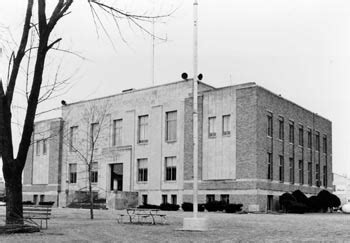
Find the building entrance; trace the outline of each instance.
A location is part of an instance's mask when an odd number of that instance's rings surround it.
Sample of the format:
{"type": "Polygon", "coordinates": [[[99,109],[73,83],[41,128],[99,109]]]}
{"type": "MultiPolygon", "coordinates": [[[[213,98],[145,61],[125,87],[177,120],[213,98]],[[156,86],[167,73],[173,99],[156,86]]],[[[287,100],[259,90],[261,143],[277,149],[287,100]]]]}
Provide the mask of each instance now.
{"type": "Polygon", "coordinates": [[[112,191],[116,190],[118,191],[122,191],[123,189],[123,164],[121,163],[117,163],[113,164],[110,164],[110,168],[111,174],[110,179],[111,177],[110,190],[112,191]]]}

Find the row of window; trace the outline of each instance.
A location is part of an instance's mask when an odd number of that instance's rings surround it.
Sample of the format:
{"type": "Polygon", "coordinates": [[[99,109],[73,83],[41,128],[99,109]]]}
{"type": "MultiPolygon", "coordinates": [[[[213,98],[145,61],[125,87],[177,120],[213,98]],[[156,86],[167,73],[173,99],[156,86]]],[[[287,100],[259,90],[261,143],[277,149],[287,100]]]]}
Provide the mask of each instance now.
{"type": "MultiPolygon", "coordinates": [[[[175,142],[177,139],[177,111],[165,112],[166,117],[165,124],[165,140],[168,142],[175,142]]],[[[149,139],[149,115],[138,116],[138,124],[137,129],[138,143],[148,143],[149,139]]],[[[122,145],[123,123],[123,119],[114,119],[112,126],[112,146],[118,146],[122,145]]],[[[77,144],[78,130],[78,126],[71,126],[70,129],[70,137],[69,139],[70,151],[74,151],[77,144]]],[[[100,129],[99,123],[92,123],[90,130],[90,143],[91,145],[96,142],[96,135],[97,137],[100,129]]]]}
{"type": "MultiPolygon", "coordinates": [[[[278,119],[278,138],[283,141],[285,139],[284,130],[284,118],[280,116],[278,119]]],[[[273,137],[273,117],[272,113],[268,113],[267,118],[267,136],[272,137],[273,137]]],[[[295,135],[295,126],[294,121],[289,121],[289,134],[288,138],[289,142],[290,143],[294,144],[295,142],[294,133],[295,135]]],[[[304,146],[304,129],[303,125],[299,124],[298,127],[298,145],[303,146],[304,146]]],[[[312,147],[312,129],[308,127],[307,132],[307,148],[311,149],[312,147]]],[[[317,131],[315,131],[315,149],[316,151],[320,151],[320,133],[317,131]]],[[[322,146],[324,154],[325,153],[327,153],[327,136],[323,134],[323,142],[322,146]]]]}
{"type": "Polygon", "coordinates": [[[37,140],[36,143],[35,148],[36,146],[36,156],[45,155],[47,154],[47,143],[48,139],[46,137],[45,139],[37,140]]]}
{"type": "MultiPolygon", "coordinates": [[[[273,178],[273,158],[272,153],[267,153],[268,168],[267,171],[267,179],[272,180],[273,178]]],[[[290,183],[294,184],[295,182],[295,175],[294,177],[295,169],[295,165],[294,158],[289,158],[289,173],[290,183]]],[[[280,183],[285,181],[284,176],[284,164],[285,166],[284,158],[281,154],[279,157],[279,179],[280,183]]],[[[299,184],[304,184],[304,162],[303,160],[299,160],[298,166],[299,184]]],[[[308,162],[307,166],[308,170],[308,174],[307,172],[308,178],[308,185],[312,186],[312,162],[308,162]]],[[[317,186],[321,186],[320,179],[320,164],[316,164],[316,169],[315,174],[316,184],[317,186]]],[[[327,174],[327,165],[323,165],[323,186],[327,188],[327,181],[328,183],[327,174]]]]}
{"type": "MultiPolygon", "coordinates": [[[[69,183],[75,184],[76,182],[77,184],[77,163],[70,163],[69,166],[69,183]]],[[[91,182],[93,183],[97,183],[98,181],[98,162],[93,162],[91,166],[91,182]]]]}
{"type": "MultiPolygon", "coordinates": [[[[229,195],[227,194],[221,194],[220,197],[220,201],[224,202],[228,204],[229,204],[229,195]]],[[[207,203],[215,201],[215,195],[213,194],[209,194],[207,195],[206,196],[206,201],[207,203]]],[[[170,197],[171,200],[170,203],[175,205],[176,203],[177,205],[177,196],[176,194],[172,194],[170,197]]],[[[142,197],[142,204],[148,204],[148,196],[147,194],[143,194],[142,197]]],[[[169,203],[168,199],[168,195],[167,194],[163,194],[162,197],[162,204],[169,203]]]]}
{"type": "MultiPolygon", "coordinates": [[[[170,157],[165,157],[165,180],[168,181],[176,181],[176,168],[177,168],[176,164],[177,164],[175,155],[170,157]]],[[[138,171],[138,182],[147,182],[148,180],[148,160],[147,158],[137,159],[138,171]]]]}
{"type": "MultiPolygon", "coordinates": [[[[227,136],[231,134],[231,130],[230,115],[223,115],[222,118],[222,134],[223,136],[227,136]]],[[[216,137],[217,131],[216,121],[216,117],[214,116],[208,118],[208,137],[212,138],[216,137]]]]}

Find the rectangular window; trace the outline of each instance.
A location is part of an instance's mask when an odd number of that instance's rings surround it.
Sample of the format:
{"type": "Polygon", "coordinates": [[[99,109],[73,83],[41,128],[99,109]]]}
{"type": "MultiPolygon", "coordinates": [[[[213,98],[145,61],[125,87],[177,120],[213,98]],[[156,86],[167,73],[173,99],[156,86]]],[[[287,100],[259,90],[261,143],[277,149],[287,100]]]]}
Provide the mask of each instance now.
{"type": "Polygon", "coordinates": [[[97,183],[98,181],[98,162],[92,162],[91,173],[91,182],[93,183],[97,183]]]}
{"type": "Polygon", "coordinates": [[[315,176],[316,182],[316,186],[320,187],[321,183],[320,182],[320,165],[318,164],[316,164],[316,169],[315,176]]]}
{"type": "Polygon", "coordinates": [[[318,132],[316,132],[315,143],[315,149],[316,151],[320,151],[320,133],[318,132]]]}
{"type": "Polygon", "coordinates": [[[284,119],[283,117],[279,117],[279,138],[280,140],[284,140],[284,119]]]}
{"type": "Polygon", "coordinates": [[[94,149],[96,148],[96,144],[99,131],[99,123],[97,122],[95,123],[91,123],[90,134],[90,145],[91,147],[89,148],[94,148],[94,149]]]}
{"type": "Polygon", "coordinates": [[[279,165],[279,181],[282,182],[284,181],[284,158],[281,154],[279,157],[280,162],[279,165]]]}
{"type": "Polygon", "coordinates": [[[168,196],[165,194],[163,194],[162,197],[162,202],[163,204],[167,204],[168,202],[168,196]]]}
{"type": "Polygon", "coordinates": [[[43,154],[45,155],[47,152],[47,138],[46,138],[42,140],[43,146],[43,154]]]}
{"type": "Polygon", "coordinates": [[[137,160],[138,162],[138,181],[141,182],[147,182],[148,180],[148,159],[139,159],[137,160]]]}
{"type": "Polygon", "coordinates": [[[148,203],[148,196],[149,195],[146,194],[142,195],[142,203],[143,205],[147,205],[148,203]]]}
{"type": "Polygon", "coordinates": [[[292,121],[290,121],[289,126],[289,141],[290,143],[294,143],[294,122],[292,121]]]}
{"type": "Polygon", "coordinates": [[[171,112],[166,112],[166,129],[165,134],[166,132],[166,141],[176,141],[177,139],[177,111],[173,111],[171,112]]]}
{"type": "Polygon", "coordinates": [[[40,144],[41,140],[37,140],[36,143],[36,155],[39,156],[40,154],[40,144]]]}
{"type": "Polygon", "coordinates": [[[300,185],[304,184],[304,171],[303,164],[303,160],[299,160],[299,183],[300,185]]]}
{"type": "Polygon", "coordinates": [[[267,136],[272,137],[273,135],[273,124],[272,113],[269,113],[267,116],[267,136]]]}
{"type": "Polygon", "coordinates": [[[308,183],[311,187],[312,185],[312,162],[308,162],[308,183]]]}
{"type": "Polygon", "coordinates": [[[267,159],[268,161],[267,160],[268,164],[267,179],[272,180],[273,178],[273,164],[272,153],[267,153],[268,157],[267,159]]]}
{"type": "Polygon", "coordinates": [[[206,196],[206,202],[209,203],[215,201],[215,195],[213,194],[209,194],[207,195],[206,196]]]}
{"type": "Polygon", "coordinates": [[[220,197],[220,201],[226,203],[224,204],[229,204],[229,195],[227,194],[221,194],[220,197]]]}
{"type": "Polygon", "coordinates": [[[77,164],[75,163],[71,163],[73,164],[69,164],[69,183],[76,183],[77,181],[77,164]]]}
{"type": "Polygon", "coordinates": [[[325,134],[323,137],[323,153],[327,153],[327,138],[325,134]]]}
{"type": "Polygon", "coordinates": [[[299,125],[299,145],[302,146],[304,145],[303,130],[303,126],[301,125],[299,125]]]}
{"type": "Polygon", "coordinates": [[[116,119],[118,120],[113,120],[113,124],[112,139],[112,146],[118,146],[122,145],[122,119],[116,119]]]}
{"type": "Polygon", "coordinates": [[[138,121],[138,142],[141,143],[147,143],[148,141],[148,115],[143,115],[145,116],[139,116],[138,121]]]}
{"type": "Polygon", "coordinates": [[[171,194],[171,203],[174,205],[178,204],[177,203],[177,195],[173,194],[172,196],[171,194]]]}
{"type": "Polygon", "coordinates": [[[71,152],[76,150],[77,140],[77,136],[78,126],[72,126],[74,127],[70,127],[69,142],[69,149],[71,152]]]}
{"type": "Polygon", "coordinates": [[[166,174],[165,180],[168,181],[176,181],[176,157],[166,157],[165,160],[165,176],[166,174]]]}
{"type": "Polygon", "coordinates": [[[216,137],[216,132],[215,125],[216,117],[209,117],[208,121],[209,127],[209,137],[216,137]]]}
{"type": "Polygon", "coordinates": [[[231,128],[230,123],[230,115],[224,115],[222,118],[222,125],[223,135],[230,135],[231,128]]]}
{"type": "Polygon", "coordinates": [[[294,184],[295,181],[294,176],[294,158],[289,158],[289,163],[290,179],[290,183],[293,184],[294,184]]]}
{"type": "Polygon", "coordinates": [[[311,129],[308,129],[307,134],[307,146],[310,150],[312,147],[312,133],[311,129]]]}
{"type": "Polygon", "coordinates": [[[327,176],[327,166],[325,166],[327,165],[323,166],[323,186],[326,187],[327,187],[327,181],[328,183],[327,176]]]}

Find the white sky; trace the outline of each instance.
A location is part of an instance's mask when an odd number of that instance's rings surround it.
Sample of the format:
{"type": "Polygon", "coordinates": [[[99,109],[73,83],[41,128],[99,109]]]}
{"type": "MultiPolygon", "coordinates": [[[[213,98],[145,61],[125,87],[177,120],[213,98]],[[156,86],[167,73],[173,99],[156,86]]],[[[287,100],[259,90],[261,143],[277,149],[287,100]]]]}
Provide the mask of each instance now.
{"type": "MultiPolygon", "coordinates": [[[[199,71],[204,74],[204,82],[217,87],[246,82],[254,82],[293,101],[298,104],[331,120],[333,124],[333,171],[340,174],[350,173],[350,150],[350,116],[347,110],[350,100],[348,93],[350,88],[350,0],[199,0],[199,71]]],[[[63,38],[61,46],[78,53],[89,60],[83,61],[70,55],[65,55],[62,65],[65,75],[75,74],[72,80],[74,86],[64,95],[40,107],[41,111],[60,106],[60,100],[64,99],[69,102],[119,93],[124,89],[152,86],[151,73],[151,38],[134,28],[132,32],[126,22],[121,27],[128,44],[122,42],[112,21],[106,24],[114,42],[115,49],[101,31],[98,37],[86,0],[76,0],[70,13],[56,28],[54,36],[63,38]]],[[[192,73],[192,0],[120,0],[115,2],[120,6],[141,13],[145,12],[164,13],[175,8],[179,9],[164,23],[156,23],[155,27],[157,36],[168,38],[167,42],[156,41],[155,83],[160,84],[179,80],[182,72],[192,73]]],[[[22,0],[2,1],[0,9],[0,23],[11,28],[13,35],[18,38],[17,33],[21,30],[26,2],[22,0]]],[[[6,70],[3,57],[1,71],[6,70]]]]}

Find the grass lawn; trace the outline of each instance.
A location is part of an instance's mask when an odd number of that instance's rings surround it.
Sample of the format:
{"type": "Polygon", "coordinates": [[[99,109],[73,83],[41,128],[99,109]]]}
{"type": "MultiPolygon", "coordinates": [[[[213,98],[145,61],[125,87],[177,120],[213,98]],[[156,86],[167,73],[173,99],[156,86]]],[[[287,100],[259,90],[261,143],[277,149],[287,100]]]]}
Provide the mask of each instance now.
{"type": "MultiPolygon", "coordinates": [[[[350,242],[350,215],[337,213],[329,214],[236,214],[214,213],[199,213],[199,217],[208,217],[209,231],[205,232],[192,232],[178,231],[182,226],[183,217],[192,217],[192,213],[182,212],[165,212],[168,216],[168,225],[130,224],[118,224],[116,220],[117,211],[111,210],[95,210],[95,220],[89,220],[89,211],[84,209],[60,209],[53,208],[53,217],[49,222],[49,226],[47,230],[43,229],[40,233],[9,235],[0,235],[0,242],[183,242],[266,242],[321,241],[326,242],[333,241],[350,242]]],[[[1,215],[4,215],[4,207],[1,207],[1,215]]]]}

